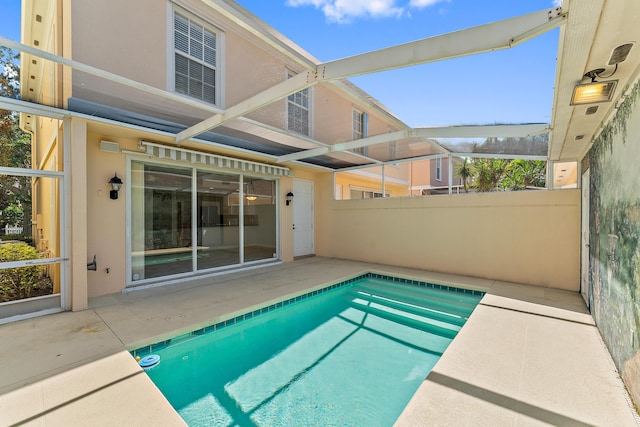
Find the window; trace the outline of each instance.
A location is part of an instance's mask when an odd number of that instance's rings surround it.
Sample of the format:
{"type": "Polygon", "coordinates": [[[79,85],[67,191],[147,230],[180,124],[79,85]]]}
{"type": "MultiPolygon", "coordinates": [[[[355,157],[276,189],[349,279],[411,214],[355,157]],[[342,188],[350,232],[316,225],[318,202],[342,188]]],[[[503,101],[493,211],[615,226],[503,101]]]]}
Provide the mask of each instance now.
{"type": "Polygon", "coordinates": [[[367,199],[376,198],[389,197],[389,193],[385,193],[384,197],[382,191],[383,190],[375,189],[350,188],[350,199],[367,199]]]}
{"type": "MultiPolygon", "coordinates": [[[[296,133],[307,136],[310,136],[310,89],[307,88],[288,96],[287,101],[287,129],[296,133]]],[[[290,74],[288,77],[292,77],[290,74]]]]}
{"type": "Polygon", "coordinates": [[[436,180],[438,181],[442,181],[442,160],[441,158],[437,158],[436,161],[436,171],[435,169],[436,175],[436,180]]]}
{"type": "MultiPolygon", "coordinates": [[[[367,137],[368,118],[366,113],[355,109],[353,111],[353,118],[352,139],[355,140],[365,138],[367,137]]],[[[360,154],[364,155],[368,155],[368,147],[361,147],[353,149],[353,151],[360,154]]]]}
{"type": "Polygon", "coordinates": [[[388,160],[393,161],[391,160],[396,160],[397,146],[396,141],[389,141],[388,144],[388,160]]]}
{"type": "Polygon", "coordinates": [[[174,18],[174,43],[175,77],[175,91],[213,104],[216,104],[217,70],[217,35],[189,17],[175,11],[174,18]]]}

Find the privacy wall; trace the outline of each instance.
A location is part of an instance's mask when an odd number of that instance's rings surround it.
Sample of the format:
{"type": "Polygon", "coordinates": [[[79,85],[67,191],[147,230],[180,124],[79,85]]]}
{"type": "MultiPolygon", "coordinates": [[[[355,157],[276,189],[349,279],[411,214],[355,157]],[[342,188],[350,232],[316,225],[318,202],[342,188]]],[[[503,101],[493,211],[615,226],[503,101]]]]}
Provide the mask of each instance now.
{"type": "MultiPolygon", "coordinates": [[[[578,291],[579,278],[580,190],[561,190],[449,195],[396,198],[332,201],[318,205],[317,255],[400,266],[578,291]]],[[[330,179],[320,187],[327,192],[333,187],[330,179]]],[[[332,194],[322,194],[321,200],[331,200],[332,194]]]]}
{"type": "Polygon", "coordinates": [[[638,169],[640,158],[640,109],[637,102],[640,92],[637,83],[630,94],[620,106],[616,115],[606,126],[595,142],[588,156],[590,171],[590,265],[591,311],[618,368],[636,404],[640,403],[640,183],[638,169]]]}

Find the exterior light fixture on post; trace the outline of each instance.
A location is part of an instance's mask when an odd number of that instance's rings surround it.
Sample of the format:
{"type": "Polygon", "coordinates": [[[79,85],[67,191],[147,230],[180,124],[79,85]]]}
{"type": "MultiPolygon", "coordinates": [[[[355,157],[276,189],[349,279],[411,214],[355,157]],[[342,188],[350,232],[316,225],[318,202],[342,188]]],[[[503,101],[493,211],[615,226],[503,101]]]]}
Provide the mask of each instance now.
{"type": "Polygon", "coordinates": [[[116,172],[116,174],[109,180],[109,184],[111,188],[110,193],[110,199],[114,200],[119,198],[118,197],[118,193],[121,188],[123,181],[118,177],[116,172]]]}
{"type": "Polygon", "coordinates": [[[293,203],[292,202],[294,197],[294,195],[291,191],[286,194],[286,206],[288,206],[293,203]]]}
{"type": "Polygon", "coordinates": [[[596,77],[600,77],[600,74],[605,70],[601,68],[587,72],[583,77],[591,78],[591,82],[584,84],[579,84],[575,86],[570,105],[579,105],[611,101],[618,81],[614,80],[599,82],[596,81],[596,77]]]}

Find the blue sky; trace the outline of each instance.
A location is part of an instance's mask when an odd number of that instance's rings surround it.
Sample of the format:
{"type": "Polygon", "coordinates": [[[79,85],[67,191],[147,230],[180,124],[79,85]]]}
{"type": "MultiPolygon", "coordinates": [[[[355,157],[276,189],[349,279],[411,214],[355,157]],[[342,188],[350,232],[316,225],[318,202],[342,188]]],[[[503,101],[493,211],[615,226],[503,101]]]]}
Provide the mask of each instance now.
{"type": "MultiPolygon", "coordinates": [[[[461,124],[524,123],[550,121],[558,37],[557,29],[511,49],[357,77],[351,80],[384,104],[401,119],[413,127],[461,124]]],[[[558,0],[287,0],[238,0],[240,4],[322,61],[328,61],[512,17],[552,7],[558,0]]],[[[0,8],[0,36],[19,40],[20,0],[2,0],[0,8]]]]}

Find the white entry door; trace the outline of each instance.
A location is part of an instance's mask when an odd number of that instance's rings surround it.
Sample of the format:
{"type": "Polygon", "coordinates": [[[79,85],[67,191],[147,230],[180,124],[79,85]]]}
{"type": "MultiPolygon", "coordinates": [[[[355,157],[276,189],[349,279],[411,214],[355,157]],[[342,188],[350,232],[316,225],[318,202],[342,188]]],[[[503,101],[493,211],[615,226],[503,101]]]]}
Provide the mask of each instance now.
{"type": "Polygon", "coordinates": [[[294,198],[292,203],[293,211],[293,236],[294,244],[293,253],[294,257],[309,255],[314,254],[314,234],[313,211],[313,182],[301,180],[293,180],[293,190],[294,198]]]}
{"type": "Polygon", "coordinates": [[[588,307],[589,305],[590,296],[589,283],[589,263],[590,259],[589,252],[589,218],[590,206],[589,195],[590,173],[588,169],[582,176],[581,189],[582,187],[581,234],[581,283],[580,287],[581,293],[588,307]]]}

